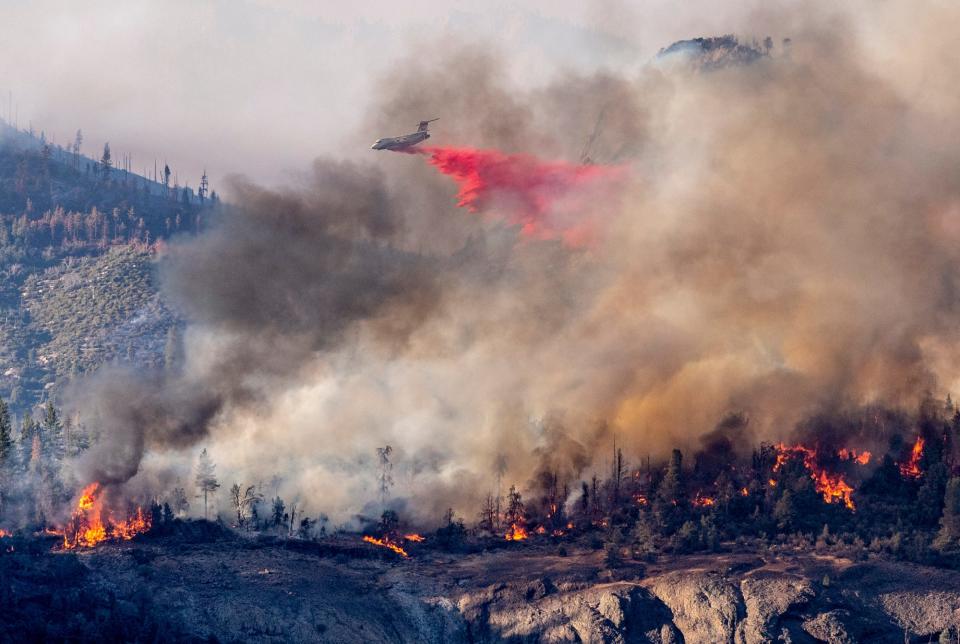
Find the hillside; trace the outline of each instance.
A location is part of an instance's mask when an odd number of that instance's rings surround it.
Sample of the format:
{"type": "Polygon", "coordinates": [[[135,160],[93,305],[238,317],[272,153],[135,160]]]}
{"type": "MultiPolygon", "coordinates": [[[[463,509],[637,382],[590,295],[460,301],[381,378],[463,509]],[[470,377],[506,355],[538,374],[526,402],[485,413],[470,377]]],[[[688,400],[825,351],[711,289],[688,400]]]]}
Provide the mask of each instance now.
{"type": "Polygon", "coordinates": [[[0,121],[0,397],[11,401],[16,414],[56,395],[71,377],[92,371],[108,361],[128,361],[141,366],[161,364],[167,335],[176,318],[162,302],[156,288],[154,255],[158,242],[177,234],[193,234],[203,229],[218,204],[215,194],[205,195],[169,182],[158,182],[68,149],[47,143],[43,136],[16,130],[0,121]]]}

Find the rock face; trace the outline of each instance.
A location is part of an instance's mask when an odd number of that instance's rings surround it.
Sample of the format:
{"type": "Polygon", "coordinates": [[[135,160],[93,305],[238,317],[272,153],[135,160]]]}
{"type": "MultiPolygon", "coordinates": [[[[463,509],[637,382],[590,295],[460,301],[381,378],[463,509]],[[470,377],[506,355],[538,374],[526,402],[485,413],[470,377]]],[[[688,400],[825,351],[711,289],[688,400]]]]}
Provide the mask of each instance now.
{"type": "Polygon", "coordinates": [[[668,573],[650,584],[654,594],[666,604],[672,613],[674,623],[688,642],[698,641],[702,642],[733,643],[738,623],[744,619],[744,607],[740,592],[731,582],[714,572],[689,574],[684,572],[668,573]]]}
{"type": "Polygon", "coordinates": [[[405,560],[345,537],[341,545],[277,541],[263,543],[223,536],[211,541],[164,539],[109,545],[79,554],[49,552],[50,544],[21,544],[0,555],[1,640],[293,642],[557,642],[692,644],[783,642],[882,643],[935,641],[946,630],[954,637],[960,620],[960,573],[882,561],[861,563],[802,554],[767,556],[728,554],[667,558],[647,565],[605,570],[599,551],[581,551],[562,557],[537,546],[524,545],[469,555],[451,555],[425,548],[405,560]]]}
{"type": "Polygon", "coordinates": [[[743,578],[740,583],[740,591],[746,611],[746,617],[738,625],[735,639],[738,644],[750,644],[774,641],[782,634],[778,628],[780,617],[802,608],[816,595],[811,581],[786,573],[774,573],[761,571],[743,578]]]}
{"type": "Polygon", "coordinates": [[[702,567],[703,558],[692,568],[683,560],[659,562],[666,571],[654,570],[643,579],[630,581],[561,583],[542,578],[535,582],[500,583],[459,594],[457,609],[467,625],[468,642],[634,642],[704,644],[756,644],[768,642],[881,642],[926,641],[960,625],[960,573],[930,569],[912,565],[881,562],[854,564],[850,561],[799,557],[795,560],[752,560],[733,566],[716,564],[715,569],[702,567]],[[827,585],[822,581],[827,574],[833,580],[827,585]]]}
{"type": "Polygon", "coordinates": [[[468,624],[469,641],[480,642],[522,641],[559,642],[681,642],[678,632],[671,623],[669,610],[646,590],[632,583],[615,583],[579,588],[557,588],[546,582],[543,593],[531,594],[530,588],[499,585],[484,592],[463,595],[457,607],[468,624]]]}

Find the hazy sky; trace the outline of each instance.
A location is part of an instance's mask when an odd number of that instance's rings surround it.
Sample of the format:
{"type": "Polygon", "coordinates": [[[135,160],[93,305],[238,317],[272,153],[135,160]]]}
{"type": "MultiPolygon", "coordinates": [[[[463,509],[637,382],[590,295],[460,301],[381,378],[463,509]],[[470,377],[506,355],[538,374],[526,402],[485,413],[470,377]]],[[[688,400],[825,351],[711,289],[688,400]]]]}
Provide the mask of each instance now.
{"type": "MultiPolygon", "coordinates": [[[[195,187],[204,166],[215,182],[229,172],[243,172],[260,181],[276,183],[320,155],[353,156],[371,153],[356,142],[407,131],[412,123],[397,123],[393,132],[357,132],[362,118],[376,108],[375,85],[403,58],[422,48],[436,55],[444,43],[483,43],[510,60],[510,72],[518,82],[540,84],[557,70],[638,67],[661,47],[681,38],[737,31],[748,14],[753,17],[763,2],[724,3],[722,13],[716,2],[651,0],[639,3],[558,1],[512,2],[389,2],[381,0],[352,3],[293,0],[4,0],[0,5],[0,81],[5,115],[7,91],[12,92],[22,128],[29,123],[60,143],[71,140],[77,128],[83,128],[86,153],[96,153],[108,139],[116,156],[130,152],[136,170],[167,160],[183,182],[195,187]]],[[[428,117],[458,118],[438,105],[428,117]]]]}

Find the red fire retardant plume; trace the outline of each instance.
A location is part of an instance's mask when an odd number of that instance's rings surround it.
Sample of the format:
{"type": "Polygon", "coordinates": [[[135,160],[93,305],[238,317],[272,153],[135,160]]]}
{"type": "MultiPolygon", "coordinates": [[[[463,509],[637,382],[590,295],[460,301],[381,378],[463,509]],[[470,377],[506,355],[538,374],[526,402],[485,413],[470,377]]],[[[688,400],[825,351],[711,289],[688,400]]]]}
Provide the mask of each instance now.
{"type": "Polygon", "coordinates": [[[611,202],[606,198],[619,187],[625,170],[621,166],[577,165],[562,161],[548,162],[527,154],[508,154],[495,150],[441,147],[422,147],[408,150],[426,156],[429,163],[458,183],[458,205],[476,213],[491,213],[501,217],[509,224],[520,226],[522,235],[537,239],[561,239],[573,247],[588,244],[594,239],[597,210],[610,207],[611,202]]]}

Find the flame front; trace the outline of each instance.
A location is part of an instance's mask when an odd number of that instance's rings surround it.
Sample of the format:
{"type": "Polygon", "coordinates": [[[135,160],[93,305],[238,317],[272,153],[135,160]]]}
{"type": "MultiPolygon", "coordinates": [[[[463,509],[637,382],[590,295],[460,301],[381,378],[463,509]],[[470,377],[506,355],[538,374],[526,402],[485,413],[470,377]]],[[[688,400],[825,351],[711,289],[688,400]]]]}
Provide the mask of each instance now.
{"type": "Polygon", "coordinates": [[[395,543],[388,537],[384,537],[382,540],[371,536],[363,536],[363,541],[378,546],[387,548],[400,555],[404,558],[408,558],[409,556],[407,552],[399,545],[395,543]]]}
{"type": "Polygon", "coordinates": [[[528,539],[529,534],[525,526],[521,523],[512,523],[505,536],[506,541],[518,541],[528,539]]]}
{"type": "Polygon", "coordinates": [[[865,451],[859,452],[854,449],[843,448],[838,451],[838,455],[841,460],[851,460],[861,465],[865,465],[869,463],[872,456],[871,451],[865,451]]]}
{"type": "Polygon", "coordinates": [[[922,436],[918,437],[912,448],[910,458],[906,463],[901,463],[899,467],[902,476],[915,479],[920,477],[922,473],[920,466],[920,461],[922,457],[925,442],[922,436]]]}
{"type": "MultiPolygon", "coordinates": [[[[855,511],[856,507],[852,499],[853,487],[847,483],[842,474],[831,473],[820,467],[817,461],[817,450],[801,445],[788,446],[781,443],[776,446],[777,452],[777,458],[773,468],[774,473],[778,472],[790,458],[798,457],[802,458],[803,464],[814,483],[814,487],[826,503],[830,504],[836,501],[842,502],[850,511],[855,511]]],[[[846,448],[839,450],[838,455],[841,460],[852,460],[857,463],[863,465],[868,463],[871,457],[871,453],[866,451],[860,452],[846,448]]],[[[776,480],[770,479],[771,486],[776,486],[776,480]]]]}
{"type": "Polygon", "coordinates": [[[76,508],[66,528],[56,533],[63,535],[63,549],[89,548],[108,540],[129,540],[139,534],[147,532],[151,526],[150,517],[144,513],[142,507],[138,507],[132,516],[120,520],[116,519],[108,509],[103,507],[99,498],[102,489],[99,483],[94,482],[86,487],[82,492],[76,508]]]}
{"type": "Polygon", "coordinates": [[[714,506],[716,502],[714,498],[707,496],[703,496],[698,492],[692,502],[695,507],[709,507],[714,506]]]}

